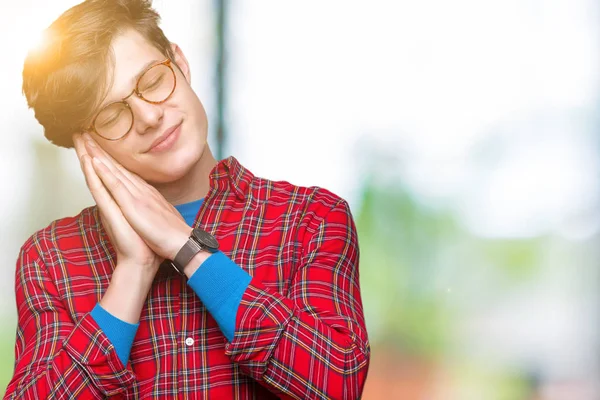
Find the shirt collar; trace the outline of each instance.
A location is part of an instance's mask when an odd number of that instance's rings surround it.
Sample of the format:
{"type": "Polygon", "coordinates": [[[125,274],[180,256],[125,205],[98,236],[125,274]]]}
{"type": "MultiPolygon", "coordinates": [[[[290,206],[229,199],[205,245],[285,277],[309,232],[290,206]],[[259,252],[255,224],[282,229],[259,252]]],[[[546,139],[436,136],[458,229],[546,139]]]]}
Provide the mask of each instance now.
{"type": "Polygon", "coordinates": [[[254,175],[248,170],[241,165],[235,157],[231,156],[220,161],[214,166],[209,175],[211,192],[216,192],[233,191],[238,199],[242,200],[251,194],[250,188],[254,175]]]}

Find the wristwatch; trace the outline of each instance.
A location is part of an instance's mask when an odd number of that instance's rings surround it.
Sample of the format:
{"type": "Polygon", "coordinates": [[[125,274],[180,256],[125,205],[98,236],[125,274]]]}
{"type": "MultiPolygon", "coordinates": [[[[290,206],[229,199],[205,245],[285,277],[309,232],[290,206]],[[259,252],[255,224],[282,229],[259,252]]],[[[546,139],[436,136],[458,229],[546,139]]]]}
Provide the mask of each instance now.
{"type": "Polygon", "coordinates": [[[183,269],[191,260],[196,254],[203,250],[208,251],[212,253],[217,251],[219,244],[215,237],[202,229],[194,228],[192,231],[188,240],[178,252],[173,261],[171,261],[172,266],[182,275],[184,275],[183,269]]]}

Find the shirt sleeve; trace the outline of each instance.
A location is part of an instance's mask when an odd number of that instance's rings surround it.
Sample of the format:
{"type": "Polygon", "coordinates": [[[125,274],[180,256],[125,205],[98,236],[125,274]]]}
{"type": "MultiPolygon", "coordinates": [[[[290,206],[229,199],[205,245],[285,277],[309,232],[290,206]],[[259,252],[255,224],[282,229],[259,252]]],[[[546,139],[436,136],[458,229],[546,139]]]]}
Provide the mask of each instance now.
{"type": "Polygon", "coordinates": [[[234,339],[226,344],[226,353],[232,361],[238,364],[242,372],[252,377],[281,398],[296,399],[316,398],[357,399],[361,396],[369,365],[370,349],[366,329],[360,292],[358,267],[359,251],[355,226],[346,202],[341,200],[320,220],[311,221],[301,241],[303,248],[298,268],[293,277],[289,293],[285,296],[253,278],[242,298],[236,319],[234,339]]]}
{"type": "Polygon", "coordinates": [[[188,284],[199,297],[213,317],[228,340],[232,340],[234,335],[236,317],[241,299],[249,284],[251,279],[250,275],[219,250],[208,257],[189,279],[188,284]]]}
{"type": "Polygon", "coordinates": [[[15,348],[15,365],[14,374],[7,388],[4,399],[82,398],[91,399],[100,399],[123,392],[135,383],[135,374],[123,365],[110,341],[100,328],[89,312],[77,321],[73,320],[61,300],[58,292],[43,264],[37,256],[31,256],[22,250],[18,260],[15,288],[18,313],[18,324],[15,348]]]}
{"type": "Polygon", "coordinates": [[[100,328],[106,335],[113,345],[118,356],[122,364],[126,365],[129,359],[130,353],[139,324],[131,324],[116,317],[107,311],[98,303],[91,312],[91,316],[96,322],[100,328]]]}

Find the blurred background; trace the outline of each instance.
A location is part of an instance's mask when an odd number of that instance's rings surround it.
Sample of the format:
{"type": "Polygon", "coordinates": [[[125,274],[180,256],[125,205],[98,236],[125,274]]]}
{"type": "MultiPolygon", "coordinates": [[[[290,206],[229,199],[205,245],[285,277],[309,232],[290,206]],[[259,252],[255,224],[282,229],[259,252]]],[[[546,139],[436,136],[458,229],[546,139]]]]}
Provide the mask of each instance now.
{"type": "MultiPolygon", "coordinates": [[[[363,399],[577,399],[600,399],[600,352],[599,289],[600,189],[599,2],[591,0],[426,0],[420,1],[342,0],[290,2],[266,1],[154,0],[167,36],[182,47],[192,67],[192,84],[209,112],[211,144],[220,158],[234,155],[256,175],[301,185],[316,185],[328,188],[349,201],[359,231],[361,288],[373,354],[363,399]]],[[[75,214],[92,203],[74,152],[49,145],[20,91],[22,65],[27,49],[36,42],[40,31],[78,0],[22,0],[0,4],[0,32],[5,39],[0,74],[2,144],[0,148],[0,221],[0,396],[12,375],[16,321],[14,276],[17,253],[27,237],[53,220],[75,214]]]]}

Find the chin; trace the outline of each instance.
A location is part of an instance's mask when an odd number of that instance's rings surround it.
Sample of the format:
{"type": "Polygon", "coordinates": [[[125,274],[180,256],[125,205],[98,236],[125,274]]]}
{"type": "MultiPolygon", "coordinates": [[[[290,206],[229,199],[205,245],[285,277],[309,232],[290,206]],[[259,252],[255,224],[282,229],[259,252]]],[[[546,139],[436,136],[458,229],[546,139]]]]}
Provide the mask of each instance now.
{"type": "Polygon", "coordinates": [[[183,146],[177,151],[173,152],[165,159],[160,162],[155,164],[151,167],[146,175],[145,181],[155,184],[167,184],[181,179],[197,164],[200,159],[204,149],[204,146],[183,146]]]}

